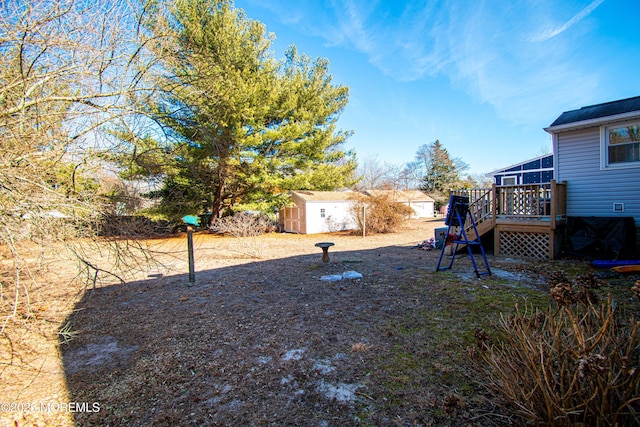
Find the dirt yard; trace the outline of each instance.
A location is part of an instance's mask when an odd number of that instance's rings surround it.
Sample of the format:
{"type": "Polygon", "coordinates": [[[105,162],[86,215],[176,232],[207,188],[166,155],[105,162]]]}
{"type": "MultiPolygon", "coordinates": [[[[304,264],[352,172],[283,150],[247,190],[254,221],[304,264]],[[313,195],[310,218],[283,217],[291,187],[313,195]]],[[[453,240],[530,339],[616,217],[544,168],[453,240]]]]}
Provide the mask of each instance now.
{"type": "Polygon", "coordinates": [[[518,303],[544,304],[548,299],[544,274],[568,266],[562,262],[544,263],[488,257],[493,275],[476,279],[468,256],[458,256],[451,271],[434,272],[440,251],[424,251],[417,244],[434,236],[434,229],[443,226],[443,219],[410,222],[401,233],[363,237],[345,234],[311,235],[272,234],[255,238],[231,238],[202,233],[195,236],[196,283],[189,283],[185,235],[148,242],[162,266],[144,272],[122,284],[105,277],[74,301],[75,292],[57,287],[55,299],[74,304],[50,304],[41,310],[57,310],[59,322],[49,322],[56,333],[38,345],[38,351],[29,361],[30,370],[3,369],[2,403],[28,403],[31,409],[19,412],[6,405],[0,415],[5,425],[109,425],[113,426],[240,425],[307,425],[312,426],[391,425],[510,425],[517,421],[496,408],[494,398],[485,394],[469,358],[476,329],[489,329],[502,311],[508,312],[518,303]],[[329,263],[324,263],[315,242],[333,241],[329,263]],[[349,271],[360,273],[363,278],[326,281],[320,278],[349,271]]]}

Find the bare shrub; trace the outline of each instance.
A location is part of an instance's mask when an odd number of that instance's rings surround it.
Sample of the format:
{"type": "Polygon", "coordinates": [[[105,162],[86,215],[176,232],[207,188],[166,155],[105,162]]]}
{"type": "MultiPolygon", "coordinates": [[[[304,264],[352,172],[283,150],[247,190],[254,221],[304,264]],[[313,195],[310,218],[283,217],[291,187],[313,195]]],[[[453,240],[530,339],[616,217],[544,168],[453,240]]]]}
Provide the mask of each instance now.
{"type": "Polygon", "coordinates": [[[623,318],[610,298],[599,304],[594,301],[592,289],[599,285],[591,275],[577,277],[573,283],[564,277],[554,277],[555,284],[550,292],[559,306],[545,311],[529,309],[522,311],[517,307],[514,315],[500,317],[499,330],[502,336],[498,345],[490,345],[483,341],[484,352],[481,358],[481,368],[486,374],[486,387],[503,398],[504,406],[529,423],[536,425],[570,426],[577,425],[609,426],[620,425],[640,425],[640,323],[633,318],[623,318]]]}
{"type": "Polygon", "coordinates": [[[400,226],[409,218],[413,211],[409,206],[391,200],[385,195],[358,199],[352,208],[352,213],[358,225],[360,232],[364,228],[366,233],[372,234],[381,233],[390,233],[397,232],[400,226]]]}
{"type": "Polygon", "coordinates": [[[258,215],[247,213],[238,213],[234,215],[216,219],[212,223],[210,227],[211,231],[236,238],[233,243],[233,247],[230,249],[244,256],[257,259],[262,259],[265,248],[265,243],[258,237],[264,234],[275,230],[274,222],[265,215],[258,215]]]}
{"type": "Polygon", "coordinates": [[[210,226],[210,230],[216,233],[236,237],[252,237],[275,231],[274,221],[264,215],[245,213],[243,212],[221,218],[215,219],[210,226]]]}

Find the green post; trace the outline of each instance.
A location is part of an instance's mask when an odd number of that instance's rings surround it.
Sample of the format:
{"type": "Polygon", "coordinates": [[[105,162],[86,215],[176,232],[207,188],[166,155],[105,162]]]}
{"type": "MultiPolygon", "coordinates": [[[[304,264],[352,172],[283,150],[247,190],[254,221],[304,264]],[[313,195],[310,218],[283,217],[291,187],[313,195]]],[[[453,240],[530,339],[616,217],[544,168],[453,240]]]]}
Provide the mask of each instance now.
{"type": "Polygon", "coordinates": [[[188,252],[189,274],[189,282],[194,284],[195,280],[195,269],[194,260],[193,237],[193,227],[187,225],[187,234],[188,252]]]}
{"type": "Polygon", "coordinates": [[[195,271],[194,260],[193,237],[193,226],[199,226],[200,221],[198,217],[193,215],[187,215],[182,218],[187,225],[187,236],[188,252],[189,274],[189,282],[191,283],[195,282],[195,271]]]}

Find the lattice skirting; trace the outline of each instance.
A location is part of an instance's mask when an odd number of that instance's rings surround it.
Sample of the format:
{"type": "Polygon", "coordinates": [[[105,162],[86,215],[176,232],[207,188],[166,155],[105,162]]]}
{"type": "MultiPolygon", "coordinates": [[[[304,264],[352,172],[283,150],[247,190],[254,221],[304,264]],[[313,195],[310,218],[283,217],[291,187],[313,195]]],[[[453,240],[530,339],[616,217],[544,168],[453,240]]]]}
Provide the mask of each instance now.
{"type": "Polygon", "coordinates": [[[507,231],[500,231],[499,253],[504,256],[523,257],[541,259],[549,259],[549,247],[550,243],[548,234],[544,233],[531,233],[507,231]]]}

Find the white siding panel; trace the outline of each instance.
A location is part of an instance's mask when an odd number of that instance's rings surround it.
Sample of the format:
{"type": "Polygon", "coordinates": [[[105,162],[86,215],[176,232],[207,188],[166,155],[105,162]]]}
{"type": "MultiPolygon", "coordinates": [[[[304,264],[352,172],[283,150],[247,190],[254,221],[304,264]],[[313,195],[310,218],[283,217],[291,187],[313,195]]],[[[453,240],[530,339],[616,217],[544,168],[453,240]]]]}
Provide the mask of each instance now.
{"type": "Polygon", "coordinates": [[[320,202],[312,201],[307,201],[306,206],[306,219],[307,223],[306,234],[312,234],[357,229],[357,224],[352,212],[353,201],[324,201],[320,202]],[[324,209],[324,218],[321,214],[321,209],[324,209]]]}
{"type": "Polygon", "coordinates": [[[413,209],[414,213],[411,217],[416,218],[434,217],[434,202],[428,201],[423,202],[408,202],[403,204],[413,209]]]}
{"type": "Polygon", "coordinates": [[[600,136],[599,127],[562,133],[558,137],[557,163],[558,173],[557,182],[567,181],[567,216],[605,216],[609,217],[624,216],[635,216],[636,224],[640,224],[640,168],[605,170],[600,170],[600,136]],[[625,212],[619,213],[613,212],[613,203],[624,203],[625,212]]]}

